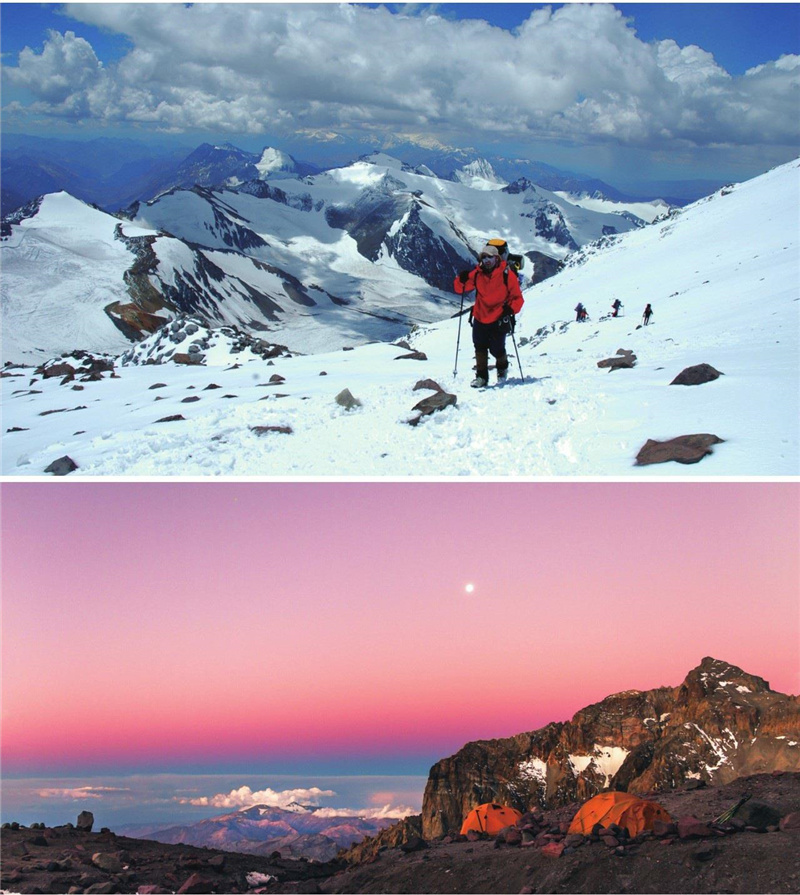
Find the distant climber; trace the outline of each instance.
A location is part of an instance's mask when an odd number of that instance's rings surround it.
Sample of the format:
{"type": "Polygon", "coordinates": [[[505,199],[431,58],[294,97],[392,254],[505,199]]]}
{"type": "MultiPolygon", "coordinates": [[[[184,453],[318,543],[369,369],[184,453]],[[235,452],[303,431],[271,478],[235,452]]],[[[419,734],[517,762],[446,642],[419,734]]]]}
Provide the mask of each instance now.
{"type": "Polygon", "coordinates": [[[652,305],[648,303],[645,308],[643,315],[643,323],[645,326],[649,324],[650,319],[653,313],[652,305]]]}
{"type": "Polygon", "coordinates": [[[612,304],[613,313],[612,316],[617,317],[622,306],[621,302],[617,297],[612,304]]]}
{"type": "Polygon", "coordinates": [[[586,320],[588,316],[588,312],[583,304],[579,302],[575,309],[577,322],[582,322],[586,320]]]}
{"type": "Polygon", "coordinates": [[[516,272],[501,258],[496,246],[487,244],[481,249],[478,266],[474,269],[461,271],[454,280],[455,293],[462,294],[475,290],[475,301],[470,316],[476,360],[476,377],[471,383],[471,387],[482,388],[488,385],[488,358],[490,352],[496,360],[497,382],[503,382],[507,376],[509,361],[505,346],[506,337],[513,327],[515,315],[519,313],[524,303],[516,272]]]}

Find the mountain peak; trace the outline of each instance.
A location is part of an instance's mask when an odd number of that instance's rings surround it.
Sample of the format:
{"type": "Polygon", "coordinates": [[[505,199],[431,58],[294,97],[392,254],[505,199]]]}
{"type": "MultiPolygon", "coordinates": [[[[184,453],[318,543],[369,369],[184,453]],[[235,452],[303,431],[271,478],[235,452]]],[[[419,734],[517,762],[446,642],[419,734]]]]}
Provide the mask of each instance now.
{"type": "Polygon", "coordinates": [[[767,692],[771,689],[768,682],[760,677],[749,674],[739,667],[713,657],[707,656],[702,659],[700,665],[690,671],[682,686],[690,690],[701,690],[705,695],[718,691],[725,691],[725,687],[735,687],[739,693],[767,692]]]}

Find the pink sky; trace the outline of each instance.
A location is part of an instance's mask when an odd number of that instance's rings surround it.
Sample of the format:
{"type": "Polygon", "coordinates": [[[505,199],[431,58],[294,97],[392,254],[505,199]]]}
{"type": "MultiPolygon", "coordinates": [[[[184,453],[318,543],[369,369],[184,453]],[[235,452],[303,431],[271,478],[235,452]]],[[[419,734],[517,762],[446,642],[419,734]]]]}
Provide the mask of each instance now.
{"type": "Polygon", "coordinates": [[[707,654],[740,666],[783,692],[799,692],[800,485],[796,483],[169,483],[70,483],[2,484],[2,756],[5,775],[87,768],[209,766],[253,760],[270,765],[331,757],[419,757],[421,769],[472,739],[505,736],[567,718],[580,708],[621,689],[676,686],[707,654]]]}

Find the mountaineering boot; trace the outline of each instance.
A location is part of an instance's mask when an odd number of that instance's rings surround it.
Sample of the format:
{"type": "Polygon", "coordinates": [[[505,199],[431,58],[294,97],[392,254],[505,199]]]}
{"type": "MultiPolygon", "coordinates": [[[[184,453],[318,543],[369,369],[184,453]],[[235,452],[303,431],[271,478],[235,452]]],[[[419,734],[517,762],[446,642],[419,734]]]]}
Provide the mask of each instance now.
{"type": "Polygon", "coordinates": [[[509,363],[508,356],[505,354],[497,357],[496,362],[497,379],[498,383],[502,383],[506,381],[508,373],[509,363]]]}
{"type": "Polygon", "coordinates": [[[471,382],[471,386],[475,388],[485,388],[488,384],[488,349],[482,348],[476,348],[476,362],[475,366],[476,374],[476,378],[471,382]]]}

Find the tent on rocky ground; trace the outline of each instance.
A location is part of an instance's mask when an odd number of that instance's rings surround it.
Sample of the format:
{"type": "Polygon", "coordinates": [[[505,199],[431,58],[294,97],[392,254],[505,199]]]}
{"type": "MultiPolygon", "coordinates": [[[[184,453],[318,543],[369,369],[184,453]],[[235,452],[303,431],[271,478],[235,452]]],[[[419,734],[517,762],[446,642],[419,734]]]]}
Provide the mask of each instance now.
{"type": "Polygon", "coordinates": [[[643,799],[625,792],[608,791],[598,794],[583,804],[573,819],[569,828],[569,833],[591,834],[593,827],[598,823],[607,828],[612,822],[626,829],[632,837],[645,830],[652,829],[655,819],[670,823],[672,819],[666,810],[659,803],[643,799]]]}
{"type": "Polygon", "coordinates": [[[471,830],[486,833],[490,835],[495,835],[508,826],[513,826],[522,816],[520,812],[512,808],[494,803],[484,803],[471,810],[466,817],[462,825],[461,834],[464,835],[471,830]]]}

